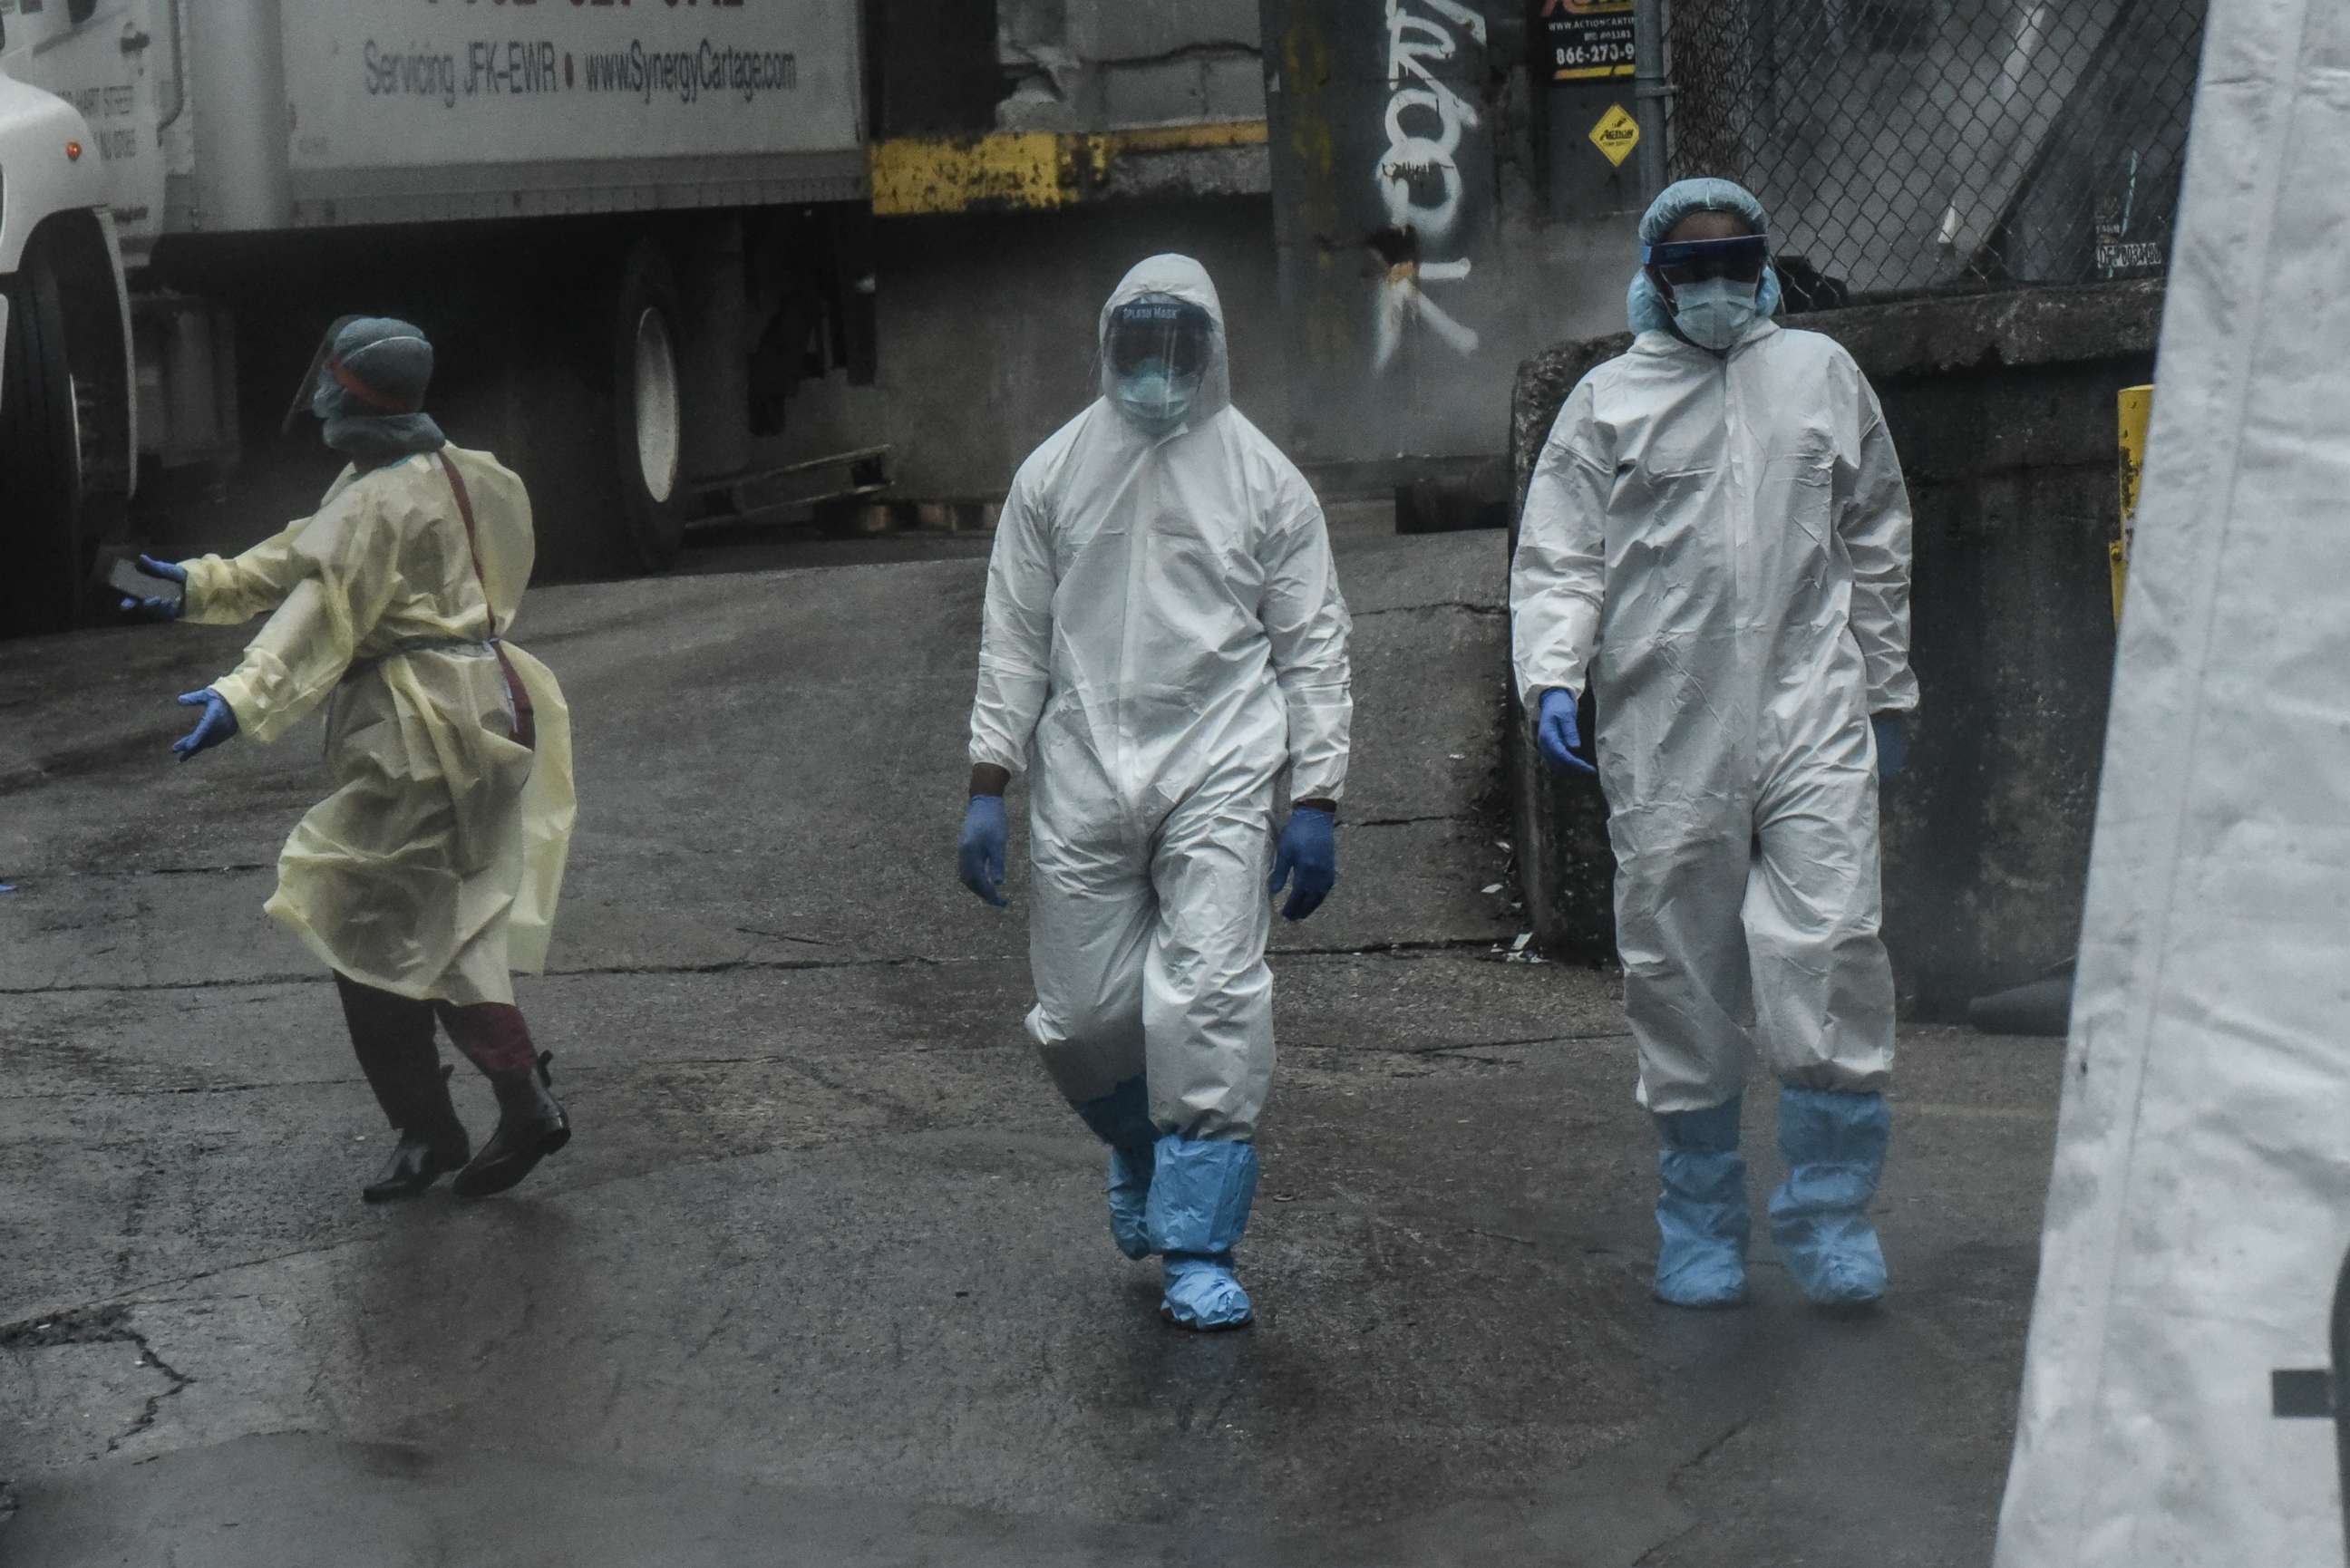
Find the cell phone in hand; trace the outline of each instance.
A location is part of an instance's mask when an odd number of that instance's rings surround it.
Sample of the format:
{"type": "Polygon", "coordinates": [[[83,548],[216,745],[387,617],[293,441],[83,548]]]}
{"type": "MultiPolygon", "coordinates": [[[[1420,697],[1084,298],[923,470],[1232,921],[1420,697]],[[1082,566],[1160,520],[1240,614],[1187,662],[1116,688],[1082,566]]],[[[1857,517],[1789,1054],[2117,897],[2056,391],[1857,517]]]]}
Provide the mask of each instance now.
{"type": "Polygon", "coordinates": [[[131,557],[117,557],[107,575],[109,586],[125,596],[135,599],[160,598],[174,604],[183,597],[183,586],[171,579],[152,576],[141,570],[131,557]]]}

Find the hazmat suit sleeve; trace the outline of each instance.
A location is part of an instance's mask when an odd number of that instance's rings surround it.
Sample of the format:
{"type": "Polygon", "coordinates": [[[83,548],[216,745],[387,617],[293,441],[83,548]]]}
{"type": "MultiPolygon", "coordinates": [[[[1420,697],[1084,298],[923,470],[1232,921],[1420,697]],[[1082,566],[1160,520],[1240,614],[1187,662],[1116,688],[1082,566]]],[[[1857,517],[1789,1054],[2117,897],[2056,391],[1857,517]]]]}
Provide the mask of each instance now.
{"type": "Polygon", "coordinates": [[[1918,684],[1909,664],[1909,597],[1911,568],[1911,513],[1899,462],[1872,388],[1856,366],[1846,362],[1852,404],[1840,438],[1835,473],[1837,529],[1853,568],[1851,626],[1866,662],[1868,711],[1875,713],[1912,711],[1918,702],[1918,684]]]}
{"type": "MultiPolygon", "coordinates": [[[[240,563],[264,550],[283,546],[283,561],[271,556],[266,571],[291,580],[281,603],[246,650],[234,672],[211,684],[236,713],[240,732],[264,742],[276,739],[331,692],[346,673],[359,644],[382,616],[400,581],[394,524],[361,490],[348,490],[314,516],[239,559],[240,563]]],[[[265,580],[258,568],[250,581],[265,580]]]]}
{"type": "MultiPolygon", "coordinates": [[[[211,555],[180,563],[187,574],[182,619],[190,624],[234,625],[276,608],[307,571],[296,541],[313,520],[305,517],[231,559],[211,555]]],[[[347,468],[327,493],[320,508],[322,512],[334,504],[353,483],[357,472],[347,468]]]]}
{"type": "Polygon", "coordinates": [[[234,625],[277,607],[301,575],[301,563],[292,542],[309,520],[304,519],[231,559],[213,555],[181,563],[187,574],[182,620],[190,624],[234,625]]]}
{"type": "Polygon", "coordinates": [[[1537,711],[1542,691],[1559,687],[1579,694],[1586,689],[1603,601],[1606,521],[1613,483],[1613,458],[1596,420],[1596,398],[1587,379],[1570,394],[1540,452],[1523,504],[1511,583],[1514,665],[1521,698],[1528,712],[1537,711]]]}
{"type": "Polygon", "coordinates": [[[1347,770],[1352,710],[1349,644],[1351,619],[1338,583],[1323,513],[1303,478],[1292,472],[1283,477],[1263,550],[1264,586],[1258,609],[1287,711],[1292,798],[1336,800],[1342,796],[1347,770]]]}
{"type": "Polygon", "coordinates": [[[993,546],[985,600],[976,694],[972,713],[970,755],[973,764],[993,764],[1017,775],[1026,770],[1031,739],[1049,693],[1053,603],[1058,581],[1046,522],[1029,486],[1022,481],[1014,484],[1003,508],[993,546]]]}

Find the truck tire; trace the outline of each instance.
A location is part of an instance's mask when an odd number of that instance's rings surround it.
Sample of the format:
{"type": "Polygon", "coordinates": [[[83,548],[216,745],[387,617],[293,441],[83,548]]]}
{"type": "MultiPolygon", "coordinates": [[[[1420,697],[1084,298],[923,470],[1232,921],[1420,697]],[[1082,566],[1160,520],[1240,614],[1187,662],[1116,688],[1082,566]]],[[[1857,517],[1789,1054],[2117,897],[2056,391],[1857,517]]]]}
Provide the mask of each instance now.
{"type": "Polygon", "coordinates": [[[682,421],[677,297],[667,264],[652,243],[641,238],[587,264],[603,274],[587,321],[572,300],[539,307],[508,362],[507,373],[521,378],[508,403],[519,415],[512,460],[528,485],[537,525],[542,577],[621,576],[668,566],[681,545],[687,494],[681,468],[682,421]]]}
{"type": "Polygon", "coordinates": [[[83,535],[81,447],[73,378],[68,355],[62,293],[47,248],[36,239],[26,252],[21,270],[5,283],[8,306],[4,357],[0,366],[0,530],[12,567],[0,579],[0,635],[63,629],[75,623],[88,590],[88,561],[83,535]]]}
{"type": "Polygon", "coordinates": [[[617,488],[626,534],[642,565],[652,570],[672,563],[682,542],[686,494],[682,464],[684,398],[680,357],[683,336],[675,284],[667,262],[656,245],[642,240],[629,249],[621,266],[613,318],[613,400],[618,465],[617,488]]]}

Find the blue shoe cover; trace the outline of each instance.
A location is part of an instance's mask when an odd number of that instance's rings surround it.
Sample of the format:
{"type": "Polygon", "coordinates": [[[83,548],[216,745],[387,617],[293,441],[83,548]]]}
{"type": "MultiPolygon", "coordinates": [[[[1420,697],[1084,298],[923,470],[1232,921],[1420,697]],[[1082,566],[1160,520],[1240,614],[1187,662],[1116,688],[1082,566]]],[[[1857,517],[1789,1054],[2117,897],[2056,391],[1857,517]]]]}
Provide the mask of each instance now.
{"type": "Polygon", "coordinates": [[[1253,1320],[1253,1305],[1232,1269],[1231,1253],[1214,1254],[1170,1254],[1165,1260],[1165,1293],[1160,1308],[1163,1319],[1178,1326],[1201,1332],[1243,1327],[1253,1320]]]}
{"type": "Polygon", "coordinates": [[[1113,1147],[1108,1155],[1107,1199],[1111,1228],[1116,1245],[1128,1258],[1139,1260],[1150,1255],[1151,1248],[1147,1221],[1147,1203],[1152,1178],[1154,1153],[1152,1146],[1147,1143],[1134,1148],[1113,1147]]]}
{"type": "Polygon", "coordinates": [[[1841,1093],[1789,1086],[1781,1091],[1779,1142],[1789,1173],[1769,1201],[1773,1235],[1782,1258],[1807,1298],[1818,1306],[1864,1306],[1882,1298],[1887,1284],[1882,1248],[1866,1213],[1883,1170],[1889,1132],[1889,1111],[1882,1095],[1841,1093]]]}
{"type": "Polygon", "coordinates": [[[1157,1129],[1149,1119],[1146,1079],[1139,1075],[1121,1082],[1110,1094],[1073,1107],[1090,1128],[1110,1147],[1107,1190],[1111,1229],[1117,1246],[1127,1257],[1140,1260],[1152,1251],[1145,1210],[1153,1173],[1157,1129]]]}
{"type": "Polygon", "coordinates": [[[1171,1135],[1159,1140],[1147,1206],[1149,1244],[1165,1256],[1166,1293],[1160,1310],[1167,1321],[1187,1328],[1210,1330],[1242,1326],[1253,1316],[1250,1300],[1232,1272],[1232,1253],[1244,1233],[1258,1178],[1257,1156],[1251,1143],[1228,1140],[1200,1140],[1171,1135]]]}
{"type": "Polygon", "coordinates": [[[1745,1256],[1750,1232],[1742,1157],[1739,1154],[1740,1101],[1736,1099],[1700,1111],[1660,1114],[1656,1118],[1660,1139],[1660,1191],[1656,1211],[1660,1241],[1653,1293],[1659,1301],[1687,1308],[1720,1308],[1740,1303],[1746,1296],[1745,1256]]]}

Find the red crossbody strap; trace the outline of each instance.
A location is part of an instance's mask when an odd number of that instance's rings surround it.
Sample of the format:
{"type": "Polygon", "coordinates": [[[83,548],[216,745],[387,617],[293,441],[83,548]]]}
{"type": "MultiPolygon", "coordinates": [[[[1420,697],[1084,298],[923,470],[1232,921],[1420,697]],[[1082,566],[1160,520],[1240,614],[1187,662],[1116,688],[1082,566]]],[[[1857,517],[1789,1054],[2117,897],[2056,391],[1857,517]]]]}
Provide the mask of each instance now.
{"type": "Polygon", "coordinates": [[[483,595],[493,644],[515,712],[519,742],[535,750],[536,735],[535,711],[528,693],[499,642],[499,633],[479,556],[477,529],[470,494],[461,472],[444,451],[435,453],[451,486],[467,535],[469,552],[483,595]]]}
{"type": "Polygon", "coordinates": [[[468,489],[461,473],[444,450],[435,454],[452,490],[467,535],[470,556],[484,598],[485,613],[489,618],[491,638],[494,640],[498,635],[494,607],[491,603],[479,556],[476,524],[468,489]]]}

